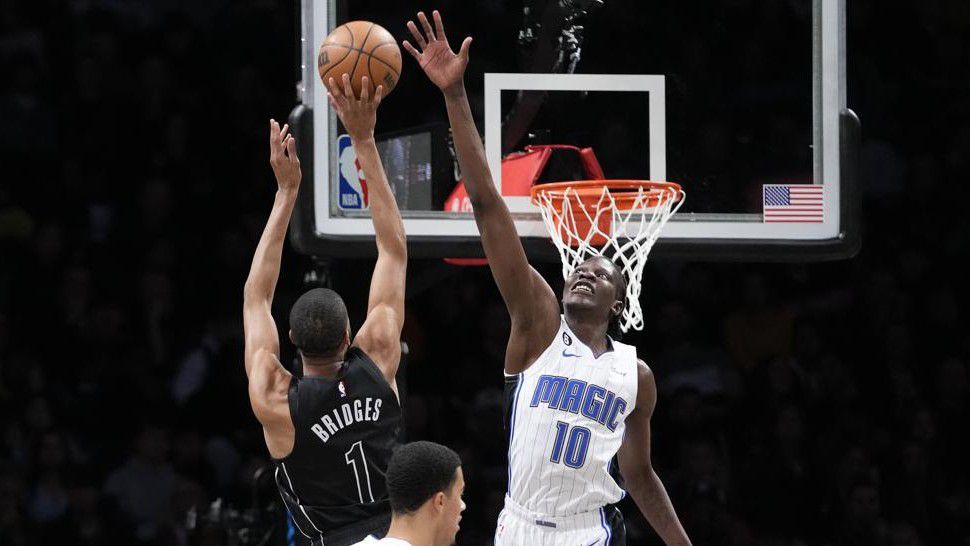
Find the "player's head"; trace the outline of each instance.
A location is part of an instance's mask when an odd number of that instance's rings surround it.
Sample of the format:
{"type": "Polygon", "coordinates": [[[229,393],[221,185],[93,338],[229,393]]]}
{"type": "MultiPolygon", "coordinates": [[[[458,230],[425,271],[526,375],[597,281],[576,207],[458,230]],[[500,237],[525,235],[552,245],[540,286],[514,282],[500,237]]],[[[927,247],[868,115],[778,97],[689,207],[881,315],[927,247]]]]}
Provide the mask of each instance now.
{"type": "Polygon", "coordinates": [[[588,259],[575,268],[565,281],[562,300],[565,313],[584,320],[602,321],[608,325],[607,332],[616,339],[620,335],[619,322],[625,304],[626,281],[620,268],[611,260],[602,256],[596,256],[588,259]]]}
{"type": "Polygon", "coordinates": [[[462,511],[466,508],[462,498],[464,483],[459,456],[452,450],[442,445],[426,441],[418,441],[401,446],[394,453],[389,463],[386,478],[387,489],[394,519],[411,518],[413,525],[430,530],[435,538],[433,546],[449,546],[455,543],[462,511]]]}
{"type": "Polygon", "coordinates": [[[349,321],[346,307],[341,297],[332,290],[324,288],[315,288],[300,296],[291,309],[289,322],[291,339],[303,355],[317,357],[341,357],[349,345],[350,335],[349,321]]]}

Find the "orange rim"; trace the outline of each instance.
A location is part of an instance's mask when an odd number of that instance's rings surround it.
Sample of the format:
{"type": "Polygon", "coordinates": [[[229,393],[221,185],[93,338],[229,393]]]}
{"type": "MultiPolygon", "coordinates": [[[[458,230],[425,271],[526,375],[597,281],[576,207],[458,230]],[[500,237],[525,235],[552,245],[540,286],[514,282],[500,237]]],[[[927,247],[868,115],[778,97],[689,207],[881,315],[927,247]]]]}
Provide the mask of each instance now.
{"type": "Polygon", "coordinates": [[[594,205],[599,202],[604,188],[608,188],[618,210],[631,210],[638,199],[639,192],[642,188],[647,198],[646,207],[651,208],[656,206],[666,198],[672,197],[675,203],[682,198],[682,189],[679,184],[672,182],[662,182],[642,180],[587,180],[583,181],[570,181],[538,184],[532,187],[530,191],[531,203],[539,205],[538,196],[542,194],[548,195],[555,201],[564,201],[567,190],[571,190],[586,205],[594,205]]]}

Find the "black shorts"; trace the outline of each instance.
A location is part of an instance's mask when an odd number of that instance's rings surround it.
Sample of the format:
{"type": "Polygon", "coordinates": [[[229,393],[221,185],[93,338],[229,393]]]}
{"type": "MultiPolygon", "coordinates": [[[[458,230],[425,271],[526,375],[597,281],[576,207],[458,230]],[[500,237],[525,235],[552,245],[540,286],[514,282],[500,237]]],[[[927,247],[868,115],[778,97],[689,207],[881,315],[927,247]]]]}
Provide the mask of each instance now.
{"type": "Polygon", "coordinates": [[[622,514],[618,508],[614,505],[607,505],[604,510],[607,520],[607,524],[611,531],[609,543],[605,546],[626,546],[625,526],[622,514]]]}

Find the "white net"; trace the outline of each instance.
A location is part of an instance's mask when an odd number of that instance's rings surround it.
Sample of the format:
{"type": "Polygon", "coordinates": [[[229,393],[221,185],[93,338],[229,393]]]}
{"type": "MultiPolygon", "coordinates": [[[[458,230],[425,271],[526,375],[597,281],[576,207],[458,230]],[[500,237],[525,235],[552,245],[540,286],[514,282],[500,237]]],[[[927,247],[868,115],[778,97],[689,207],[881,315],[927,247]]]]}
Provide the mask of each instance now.
{"type": "Polygon", "coordinates": [[[592,257],[605,256],[620,266],[627,282],[626,303],[619,323],[623,332],[633,329],[642,330],[644,326],[643,315],[639,300],[641,292],[644,267],[651,249],[665,224],[683,203],[685,194],[678,185],[669,183],[659,184],[646,182],[639,186],[630,186],[621,192],[605,185],[609,181],[599,181],[598,196],[585,189],[557,185],[548,190],[537,187],[532,200],[540,207],[542,217],[561,256],[563,278],[568,277],[577,266],[592,257]]]}

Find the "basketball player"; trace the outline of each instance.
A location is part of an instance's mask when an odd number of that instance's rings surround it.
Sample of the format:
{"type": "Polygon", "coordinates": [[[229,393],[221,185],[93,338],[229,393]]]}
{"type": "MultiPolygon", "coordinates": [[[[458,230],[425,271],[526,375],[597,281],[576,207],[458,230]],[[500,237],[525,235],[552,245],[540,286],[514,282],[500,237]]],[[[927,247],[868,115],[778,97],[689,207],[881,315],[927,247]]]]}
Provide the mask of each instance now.
{"type": "Polygon", "coordinates": [[[417,46],[404,42],[404,48],[415,58],[431,81],[443,91],[463,176],[491,270],[512,318],[505,362],[509,448],[509,480],[507,494],[495,535],[496,546],[550,544],[625,544],[625,532],[620,513],[614,506],[625,494],[610,472],[616,455],[625,486],[646,518],[668,546],[690,544],[650,459],[650,420],[656,401],[656,385],[651,370],[637,357],[635,347],[617,342],[608,335],[617,324],[624,306],[625,280],[620,270],[607,258],[592,258],[579,265],[565,281],[562,316],[556,295],[542,277],[530,267],[509,212],[492,179],[464,89],[463,79],[472,39],[466,37],[456,55],[449,46],[438,11],[434,11],[434,29],[423,12],[417,14],[424,34],[411,21],[407,22],[417,46]]]}
{"type": "Polygon", "coordinates": [[[450,546],[454,544],[462,512],[466,507],[462,499],[464,484],[460,458],[454,451],[442,445],[425,441],[405,444],[396,450],[389,464],[387,474],[387,485],[392,511],[392,521],[386,537],[381,540],[370,537],[354,546],[450,546]]]}
{"type": "Polygon", "coordinates": [[[404,296],[407,253],[402,222],[378,155],[373,134],[382,87],[369,99],[367,81],[358,101],[345,75],[342,89],[330,79],[331,103],[349,133],[367,179],[378,254],[371,282],[366,320],[353,337],[344,303],[335,291],[319,288],[304,293],[290,310],[289,336],[301,356],[303,377],[292,376],[280,363],[277,327],[271,314],[272,300],[279,273],[284,237],[302,177],[293,136],[275,121],[270,121],[270,160],[278,185],[274,206],[255,253],[244,294],[245,362],[252,408],[263,429],[266,445],[276,465],[276,482],[297,529],[314,546],[350,545],[373,533],[382,536],[391,518],[384,473],[399,431],[401,415],[395,378],[400,358],[400,335],[404,318],[404,296]]]}

